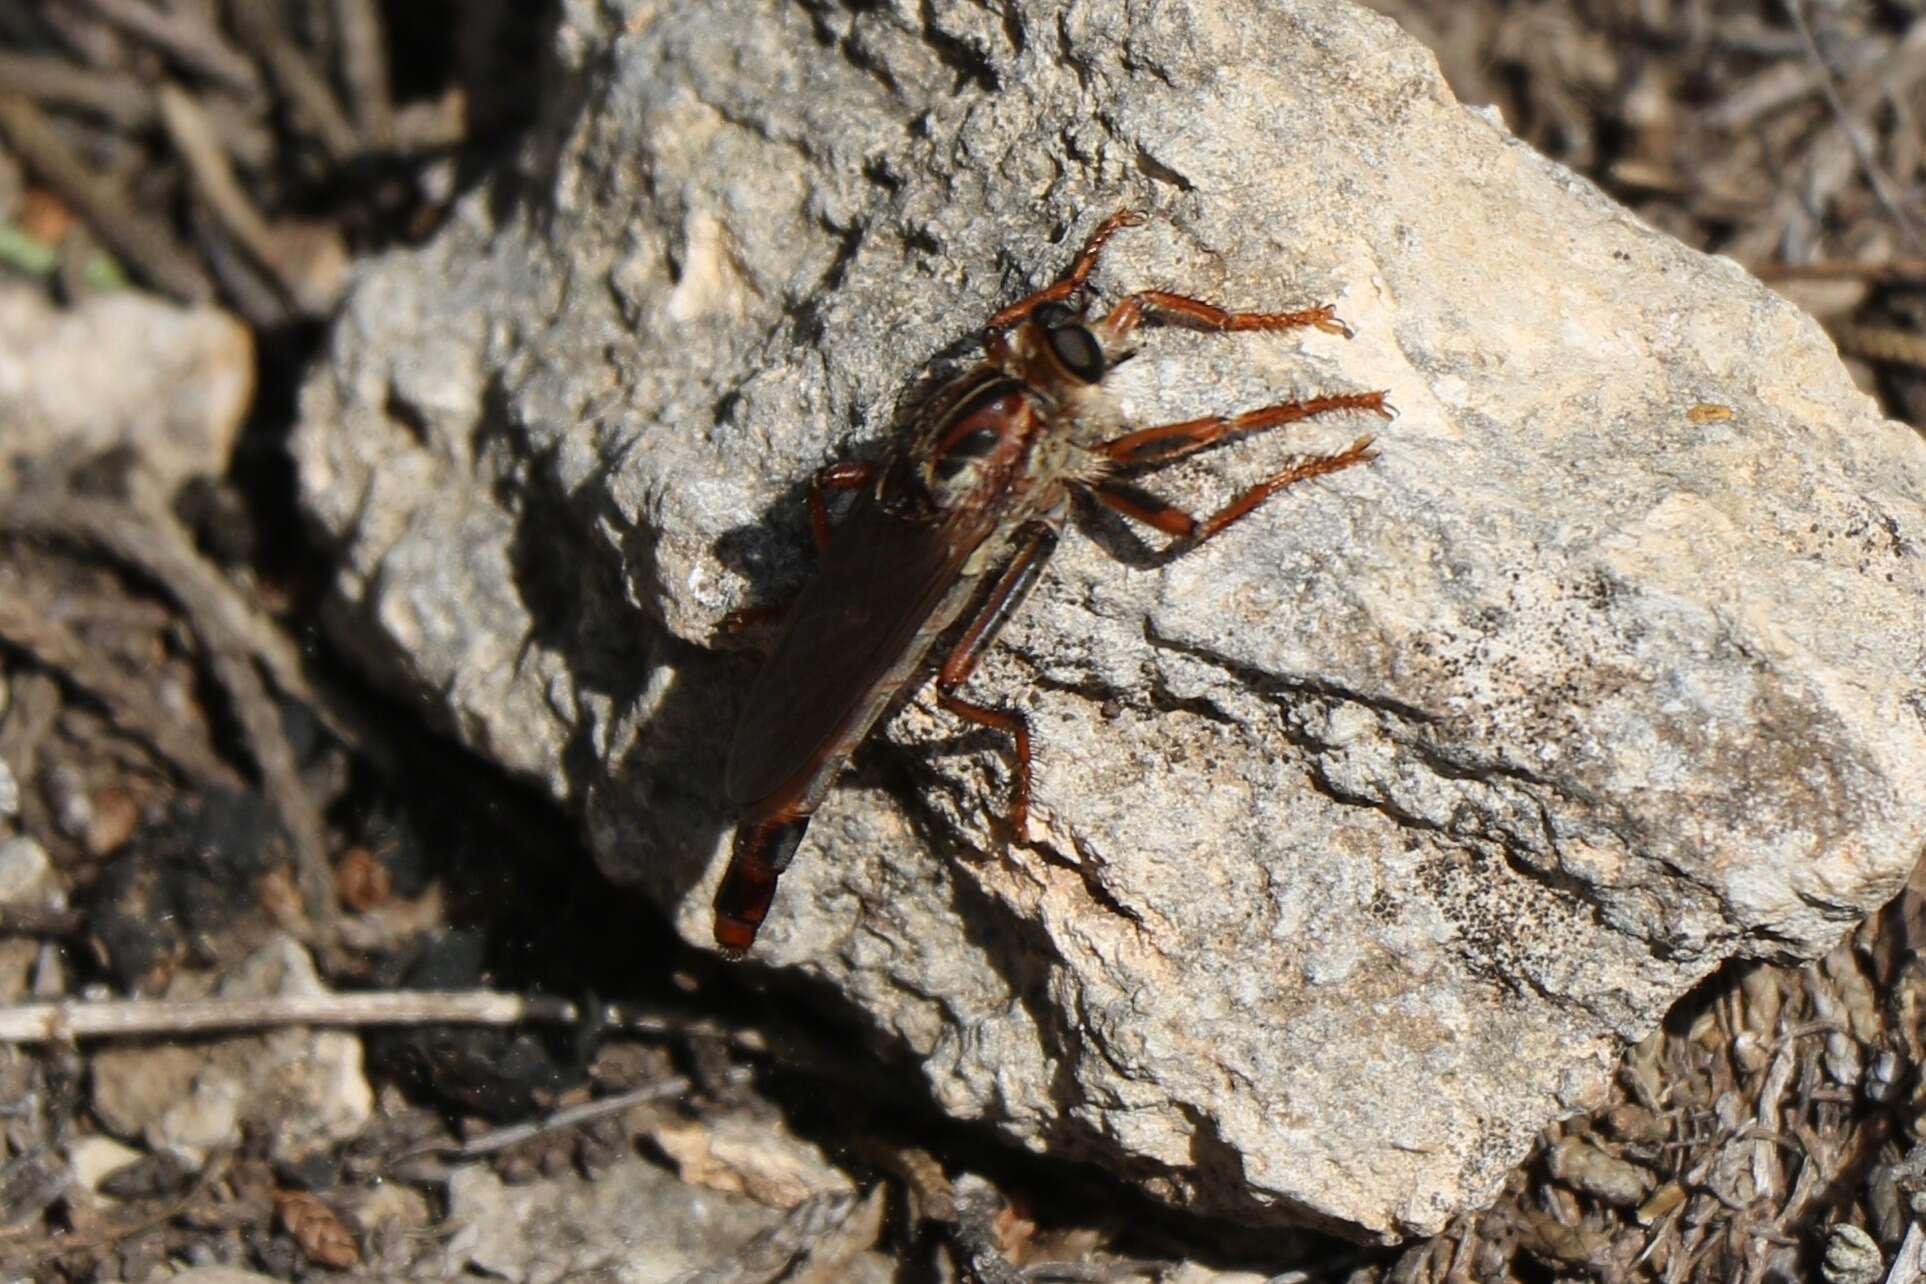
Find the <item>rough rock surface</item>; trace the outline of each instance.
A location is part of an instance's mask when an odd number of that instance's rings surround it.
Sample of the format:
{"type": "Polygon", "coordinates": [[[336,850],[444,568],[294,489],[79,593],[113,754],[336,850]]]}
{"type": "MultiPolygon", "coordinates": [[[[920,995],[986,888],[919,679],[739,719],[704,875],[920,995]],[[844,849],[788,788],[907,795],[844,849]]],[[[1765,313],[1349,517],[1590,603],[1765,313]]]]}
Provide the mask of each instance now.
{"type": "Polygon", "coordinates": [[[52,462],[71,463],[117,447],[130,447],[167,488],[194,475],[218,476],[226,470],[233,443],[253,399],[255,363],[251,331],[219,309],[180,307],[149,295],[129,291],[100,295],[69,309],[54,305],[37,286],[0,286],[0,458],[58,456],[52,462]]]}
{"type": "MultiPolygon", "coordinates": [[[[686,1186],[657,1165],[632,1158],[591,1180],[568,1174],[529,1186],[508,1186],[484,1166],[459,1168],[450,1178],[448,1221],[451,1231],[444,1254],[452,1274],[464,1268],[490,1276],[542,1284],[586,1277],[607,1279],[614,1284],[656,1284],[693,1279],[775,1278],[787,1260],[776,1243],[759,1254],[752,1244],[758,1235],[779,1241],[782,1214],[743,1196],[686,1186]],[[779,1267],[762,1274],[728,1268],[740,1259],[779,1267]]],[[[893,1276],[887,1258],[865,1251],[847,1262],[835,1277],[856,1284],[880,1284],[893,1276]]],[[[853,1195],[824,1211],[845,1216],[853,1195]]]]}
{"type": "MultiPolygon", "coordinates": [[[[874,455],[919,367],[961,359],[986,313],[1060,270],[1095,217],[1133,203],[1156,217],[1117,242],[1094,281],[1102,295],[1151,284],[1263,308],[1333,301],[1357,335],[1213,336],[1160,328],[1111,382],[1132,420],[1152,424],[1318,390],[1388,389],[1403,417],[1381,431],[1379,461],[1288,493],[1195,555],[1161,563],[1116,520],[1086,513],[970,694],[1027,711],[1036,737],[1034,846],[995,841],[1007,780],[1002,745],[914,699],[826,801],[783,888],[757,958],[836,985],[949,1108],[1043,1150],[1097,1158],[1169,1200],[1254,1221],[1306,1219],[1367,1236],[1423,1232],[1489,1197],[1545,1120],[1595,1101],[1621,1047],[1727,956],[1816,953],[1899,886],[1926,835],[1926,692],[1919,641],[1926,572],[1926,451],[1854,391],[1817,326],[1733,266],[1680,248],[1449,96],[1429,56],[1387,21],[1333,0],[823,6],[720,0],[703,6],[567,5],[551,112],[516,172],[498,175],[434,244],[364,275],[306,400],[296,446],[306,505],[341,552],[336,625],[345,644],[465,741],[578,808],[608,873],[645,883],[697,941],[729,832],[718,781],[736,703],[757,661],[717,628],[725,611],[787,593],[808,573],[802,483],[829,458],[874,455]]],[[[1158,489],[1201,510],[1299,448],[1334,448],[1373,424],[1339,420],[1241,443],[1158,479],[1158,489]]]]}
{"type": "MultiPolygon", "coordinates": [[[[351,1033],[290,1027],[264,1034],[185,1045],[112,1047],[97,1054],[92,1065],[91,1106],[103,1125],[121,1137],[143,1139],[151,1151],[176,1153],[197,1166],[208,1153],[241,1145],[244,1124],[264,1129],[268,1154],[292,1163],[359,1133],[373,1112],[373,1093],[362,1074],[361,1042],[351,1033]]],[[[326,990],[301,944],[279,935],[230,969],[213,989],[218,996],[230,998],[326,994],[326,990]]],[[[203,978],[183,972],[170,989],[170,998],[201,997],[203,978]]]]}

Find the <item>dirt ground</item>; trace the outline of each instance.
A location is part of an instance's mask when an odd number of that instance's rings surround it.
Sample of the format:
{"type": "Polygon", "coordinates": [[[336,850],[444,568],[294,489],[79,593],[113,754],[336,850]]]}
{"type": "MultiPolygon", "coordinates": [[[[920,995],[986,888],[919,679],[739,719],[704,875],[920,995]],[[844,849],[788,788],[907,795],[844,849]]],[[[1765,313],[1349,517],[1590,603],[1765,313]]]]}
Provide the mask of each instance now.
{"type": "MultiPolygon", "coordinates": [[[[118,407],[8,442],[0,501],[0,1278],[47,1280],[273,1277],[781,1280],[1551,1281],[1904,1281],[1922,1278],[1920,1102],[1926,1091],[1926,883],[1917,883],[1825,959],[1804,968],[1732,965],[1706,982],[1624,1063],[1610,1104],[1549,1130],[1493,1208],[1401,1250],[1244,1232],[1146,1207],[1097,1174],[1029,1159],[946,1121],[906,1075],[870,1066],[854,1033],[676,943],[657,911],[600,883],[564,817],[441,742],[361,681],[317,626],[329,564],[297,523],[283,440],[353,261],[427,238],[529,121],[549,14],[508,0],[215,4],[208,0],[32,0],[0,7],[0,349],[80,352],[118,407]],[[164,408],[174,453],[137,452],[97,427],[127,406],[164,408]],[[121,311],[129,291],[222,308],[153,342],[154,318],[121,311]],[[98,999],[88,1026],[32,1005],[98,999]]],[[[1893,418],[1926,425],[1925,7],[1917,0],[1367,0],[1431,47],[1456,91],[1683,242],[1733,258],[1813,311],[1893,418]]]]}

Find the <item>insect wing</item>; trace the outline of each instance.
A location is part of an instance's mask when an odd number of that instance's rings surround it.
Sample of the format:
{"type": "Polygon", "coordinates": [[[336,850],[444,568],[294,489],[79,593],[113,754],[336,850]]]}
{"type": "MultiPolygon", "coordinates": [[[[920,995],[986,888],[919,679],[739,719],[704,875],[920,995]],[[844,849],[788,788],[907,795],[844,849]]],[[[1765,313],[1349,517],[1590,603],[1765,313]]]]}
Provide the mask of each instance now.
{"type": "Polygon", "coordinates": [[[973,509],[919,518],[892,514],[866,493],[838,526],[819,573],[792,607],[778,643],[746,699],[726,770],[725,789],[731,802],[746,807],[778,795],[800,797],[820,790],[926,655],[934,640],[967,600],[970,585],[962,574],[963,565],[995,524],[989,515],[973,509]]]}

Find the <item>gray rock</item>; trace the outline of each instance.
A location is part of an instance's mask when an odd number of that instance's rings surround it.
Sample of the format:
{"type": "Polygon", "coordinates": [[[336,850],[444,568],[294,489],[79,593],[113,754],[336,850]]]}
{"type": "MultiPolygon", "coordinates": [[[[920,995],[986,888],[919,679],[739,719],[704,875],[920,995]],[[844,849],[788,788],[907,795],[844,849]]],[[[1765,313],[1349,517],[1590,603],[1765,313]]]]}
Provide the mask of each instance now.
{"type": "Polygon", "coordinates": [[[103,1179],[140,1159],[142,1153],[105,1136],[92,1135],[70,1143],[67,1152],[73,1180],[88,1191],[99,1194],[98,1188],[103,1179]]]}
{"type": "MultiPolygon", "coordinates": [[[[360,1042],[344,1031],[289,1028],[263,1034],[180,1046],[107,1048],[95,1055],[91,1075],[93,1112],[106,1128],[123,1137],[141,1137],[151,1150],[175,1153],[196,1166],[211,1152],[240,1144],[243,1124],[253,1123],[266,1130],[268,1151],[277,1160],[294,1161],[356,1135],[372,1115],[373,1094],[362,1072],[360,1042]]],[[[256,951],[223,976],[215,992],[231,999],[326,992],[302,946],[283,935],[256,951]]],[[[187,997],[197,978],[183,975],[170,990],[171,997],[187,997]]]]}
{"type": "Polygon", "coordinates": [[[133,449],[149,472],[169,489],[192,475],[222,475],[255,389],[252,332],[219,309],[179,307],[150,295],[127,291],[95,296],[70,309],[55,306],[38,287],[0,287],[0,437],[5,457],[29,456],[67,464],[118,447],[133,449]]]}
{"type": "MultiPolygon", "coordinates": [[[[444,1253],[447,1266],[537,1284],[594,1274],[615,1284],[665,1284],[730,1260],[760,1236],[776,1237],[785,1215],[744,1197],[682,1184],[665,1171],[631,1158],[592,1180],[567,1175],[526,1186],[508,1186],[483,1166],[462,1167],[450,1179],[448,1220],[451,1230],[444,1253]]],[[[874,1253],[858,1256],[844,1278],[885,1281],[891,1276],[874,1253]]],[[[726,1271],[709,1278],[738,1278],[726,1271]]],[[[779,1270],[755,1278],[775,1278],[779,1270]]],[[[854,1198],[844,1197],[843,1212],[854,1198]]]]}
{"type": "Polygon", "coordinates": [[[44,846],[27,835],[0,840],[0,905],[37,909],[56,909],[65,907],[67,897],[44,846]]]}
{"type": "MultiPolygon", "coordinates": [[[[1388,22],[1333,0],[1189,0],[1145,7],[1018,0],[1001,10],[720,1],[702,6],[570,6],[559,44],[561,92],[530,151],[427,247],[369,269],[347,306],[295,440],[305,505],[342,556],[333,624],[345,645],[469,744],[575,807],[608,874],[644,884],[698,942],[729,834],[718,780],[737,701],[757,662],[718,628],[726,611],[787,593],[809,573],[800,494],[811,470],[837,456],[872,457],[924,362],[961,356],[987,313],[1058,272],[1095,218],[1130,203],[1155,216],[1118,240],[1095,280],[1101,296],[1153,284],[1263,309],[1332,301],[1357,335],[1215,336],[1159,328],[1110,383],[1132,422],[1158,423],[1325,390],[1388,389],[1403,418],[1381,431],[1378,462],[1289,492],[1196,554],[1155,565],[1116,521],[1086,514],[969,694],[1027,712],[1035,734],[1034,846],[994,841],[1008,776],[1003,747],[915,698],[827,799],[783,887],[757,958],[837,986],[924,1075],[941,1105],[1040,1150],[1106,1161],[1166,1200],[1256,1222],[1310,1221],[1368,1237],[1423,1233],[1488,1200],[1545,1121],[1598,1100],[1620,1050],[1726,957],[1815,955],[1900,886],[1926,835],[1926,693],[1917,662],[1926,566],[1926,459],[1912,431],[1880,420],[1813,323],[1731,264],[1684,250],[1449,96],[1430,57],[1388,22]]],[[[1339,419],[1238,444],[1158,479],[1160,491],[1202,510],[1302,449],[1333,449],[1374,425],[1339,419]]]]}

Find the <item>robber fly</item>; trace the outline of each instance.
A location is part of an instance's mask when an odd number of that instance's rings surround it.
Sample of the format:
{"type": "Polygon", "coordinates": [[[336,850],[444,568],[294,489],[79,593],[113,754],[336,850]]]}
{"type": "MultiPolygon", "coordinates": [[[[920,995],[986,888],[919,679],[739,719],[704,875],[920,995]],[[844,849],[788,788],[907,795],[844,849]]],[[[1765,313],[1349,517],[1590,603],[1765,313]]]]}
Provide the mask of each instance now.
{"type": "Polygon", "coordinates": [[[1086,320],[1086,283],[1112,235],[1145,219],[1126,209],[1101,222],[1064,277],[993,314],[985,325],[982,361],[933,395],[880,463],[835,463],[818,473],[808,499],[811,524],[823,557],[820,573],[788,610],[779,640],[746,699],[726,769],[726,793],[742,811],[731,858],[715,901],[714,937],[724,954],[739,958],[752,946],[784,871],[833,781],[892,700],[921,673],[937,640],[972,609],[935,673],[936,703],[968,722],[1005,732],[1013,741],[1010,832],[1025,839],[1031,772],[1029,726],[1020,712],[977,704],[958,692],[1039,578],[1077,492],[1173,538],[1173,551],[1195,549],[1287,486],[1373,459],[1369,435],[1336,454],[1297,458],[1202,520],[1131,486],[1128,478],[1232,437],[1342,410],[1390,413],[1383,391],[1316,396],[1247,411],[1125,431],[1102,384],[1140,323],[1150,317],[1215,333],[1309,328],[1349,336],[1328,305],[1281,313],[1229,311],[1211,303],[1155,289],[1127,295],[1097,321],[1086,320]],[[830,490],[859,492],[832,537],[824,495],[830,490]]]}

